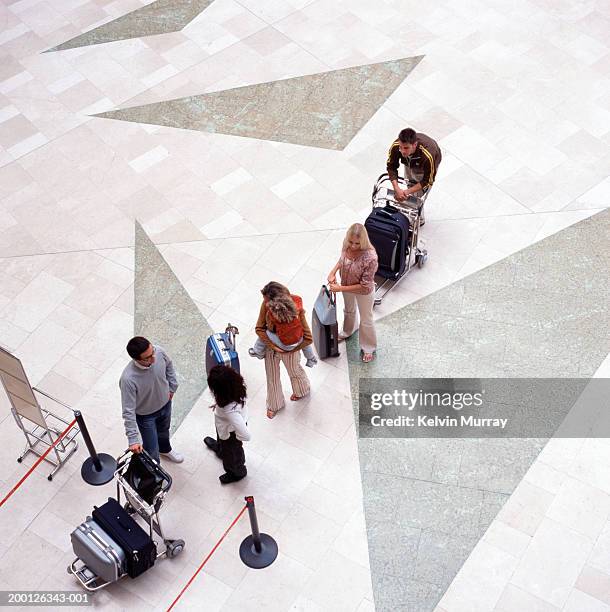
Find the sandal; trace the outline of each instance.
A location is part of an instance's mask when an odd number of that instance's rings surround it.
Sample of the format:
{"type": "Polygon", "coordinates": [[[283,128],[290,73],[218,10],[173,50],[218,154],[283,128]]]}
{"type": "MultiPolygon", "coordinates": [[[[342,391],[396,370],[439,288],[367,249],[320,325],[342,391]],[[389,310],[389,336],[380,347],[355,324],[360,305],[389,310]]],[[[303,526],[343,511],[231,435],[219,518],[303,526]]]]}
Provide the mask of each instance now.
{"type": "Polygon", "coordinates": [[[294,394],[293,393],[290,397],[290,400],[293,401],[297,401],[301,399],[305,396],[297,396],[294,394]]]}
{"type": "Polygon", "coordinates": [[[369,353],[363,352],[362,356],[362,360],[364,363],[368,363],[372,362],[374,358],[374,354],[373,353],[369,353]]]}
{"type": "Polygon", "coordinates": [[[277,414],[277,412],[274,412],[268,409],[267,410],[267,416],[269,419],[273,419],[277,414]]]}

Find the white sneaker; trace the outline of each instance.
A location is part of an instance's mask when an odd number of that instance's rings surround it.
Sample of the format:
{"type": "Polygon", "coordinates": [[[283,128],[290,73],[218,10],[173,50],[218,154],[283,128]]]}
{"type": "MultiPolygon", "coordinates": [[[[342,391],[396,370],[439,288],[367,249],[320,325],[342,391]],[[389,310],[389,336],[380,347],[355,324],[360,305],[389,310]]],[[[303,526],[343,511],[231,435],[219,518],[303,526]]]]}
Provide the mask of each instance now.
{"type": "Polygon", "coordinates": [[[182,463],[184,460],[184,456],[178,452],[172,449],[169,453],[160,453],[161,457],[165,458],[172,462],[177,463],[182,463]]]}

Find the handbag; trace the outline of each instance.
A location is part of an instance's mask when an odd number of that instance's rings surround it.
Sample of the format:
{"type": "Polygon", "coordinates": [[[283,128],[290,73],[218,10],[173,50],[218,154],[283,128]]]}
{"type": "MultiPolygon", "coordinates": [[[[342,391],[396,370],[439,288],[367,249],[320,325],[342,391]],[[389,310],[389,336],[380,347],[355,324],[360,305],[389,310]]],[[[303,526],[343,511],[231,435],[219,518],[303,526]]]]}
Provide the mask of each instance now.
{"type": "Polygon", "coordinates": [[[319,293],[314,305],[314,310],[319,320],[322,325],[328,325],[332,326],[337,324],[336,296],[328,289],[326,285],[322,285],[319,293]]]}

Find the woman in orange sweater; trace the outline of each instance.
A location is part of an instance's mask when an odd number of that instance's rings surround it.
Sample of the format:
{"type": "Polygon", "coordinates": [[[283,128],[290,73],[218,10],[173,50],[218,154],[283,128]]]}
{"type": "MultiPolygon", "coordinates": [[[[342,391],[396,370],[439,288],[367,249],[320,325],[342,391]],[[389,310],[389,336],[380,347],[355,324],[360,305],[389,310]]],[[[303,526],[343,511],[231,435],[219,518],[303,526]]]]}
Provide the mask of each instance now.
{"type": "Polygon", "coordinates": [[[304,369],[300,364],[300,351],[312,344],[312,335],[302,305],[302,300],[299,296],[291,295],[289,290],[279,282],[271,281],[261,291],[263,298],[256,326],[256,333],[267,349],[264,354],[267,383],[267,418],[274,418],[279,410],[285,408],[285,402],[280,379],[280,361],[284,364],[290,378],[292,389],[291,401],[296,401],[309,393],[310,385],[304,369]],[[286,350],[274,343],[269,336],[267,332],[277,333],[277,310],[274,315],[274,309],[267,306],[288,299],[292,300],[298,314],[299,336],[302,328],[302,341],[294,344],[292,350],[286,350]]]}

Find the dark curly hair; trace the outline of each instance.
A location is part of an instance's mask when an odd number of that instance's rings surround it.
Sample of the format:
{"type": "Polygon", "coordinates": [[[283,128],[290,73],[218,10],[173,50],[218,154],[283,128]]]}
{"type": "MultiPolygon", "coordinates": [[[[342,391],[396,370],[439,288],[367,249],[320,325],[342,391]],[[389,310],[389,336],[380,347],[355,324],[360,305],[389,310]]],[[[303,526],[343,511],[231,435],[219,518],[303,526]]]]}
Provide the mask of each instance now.
{"type": "Polygon", "coordinates": [[[229,366],[221,365],[216,365],[209,371],[207,382],[218,406],[223,407],[233,402],[244,404],[247,396],[247,389],[243,377],[235,370],[229,366]]]}
{"type": "Polygon", "coordinates": [[[280,283],[276,281],[269,281],[261,290],[262,295],[272,300],[280,296],[285,295],[290,295],[289,289],[280,283]]]}

